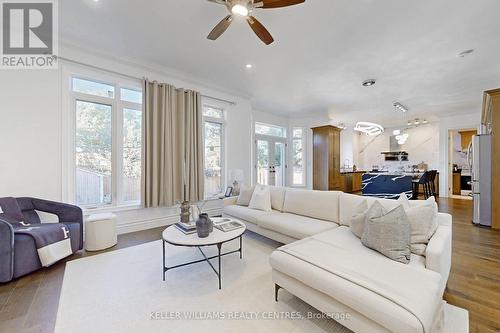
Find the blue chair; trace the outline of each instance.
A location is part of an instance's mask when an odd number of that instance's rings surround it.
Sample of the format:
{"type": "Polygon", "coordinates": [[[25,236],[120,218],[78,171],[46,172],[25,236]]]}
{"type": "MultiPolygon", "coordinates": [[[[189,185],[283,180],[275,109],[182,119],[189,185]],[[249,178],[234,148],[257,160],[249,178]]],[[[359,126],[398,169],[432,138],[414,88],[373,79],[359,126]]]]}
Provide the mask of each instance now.
{"type": "Polygon", "coordinates": [[[35,242],[31,236],[20,234],[15,234],[12,226],[9,222],[16,222],[23,221],[30,224],[37,224],[41,223],[40,217],[36,211],[51,213],[58,216],[60,224],[64,224],[68,229],[70,234],[72,252],[75,253],[83,248],[83,216],[81,208],[72,205],[28,197],[20,198],[6,197],[8,198],[0,198],[0,205],[4,213],[0,215],[0,283],[8,282],[16,278],[26,275],[39,269],[42,267],[39,258],[35,242]]]}

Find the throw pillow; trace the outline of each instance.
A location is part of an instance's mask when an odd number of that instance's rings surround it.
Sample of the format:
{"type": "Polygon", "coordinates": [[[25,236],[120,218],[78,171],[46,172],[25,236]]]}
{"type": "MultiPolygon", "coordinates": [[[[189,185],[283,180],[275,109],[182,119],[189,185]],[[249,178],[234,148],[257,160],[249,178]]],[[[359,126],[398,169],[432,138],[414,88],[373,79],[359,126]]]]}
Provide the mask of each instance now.
{"type": "Polygon", "coordinates": [[[410,206],[411,206],[407,196],[405,193],[401,193],[397,201],[406,209],[410,208],[410,206]]]}
{"type": "Polygon", "coordinates": [[[253,191],[254,191],[254,187],[248,187],[244,185],[242,185],[240,189],[240,193],[237,200],[237,205],[246,206],[248,206],[252,197],[253,191]]]}
{"type": "Polygon", "coordinates": [[[350,224],[350,228],[351,232],[359,238],[361,238],[363,234],[365,227],[366,221],[372,218],[380,217],[387,213],[386,209],[382,205],[380,202],[376,201],[372,204],[370,208],[368,208],[368,204],[366,198],[356,209],[356,213],[351,219],[350,224]]]}
{"type": "Polygon", "coordinates": [[[254,209],[265,211],[272,211],[271,204],[271,197],[269,187],[260,185],[257,185],[254,190],[248,207],[254,209]]]}
{"type": "Polygon", "coordinates": [[[423,203],[405,210],[411,226],[411,249],[414,254],[425,256],[426,247],[429,241],[434,234],[438,227],[438,223],[437,218],[438,208],[436,203],[434,197],[431,197],[423,203]]]}
{"type": "Polygon", "coordinates": [[[400,205],[386,214],[380,217],[370,219],[366,221],[364,233],[361,238],[363,245],[379,252],[391,259],[405,264],[409,263],[411,254],[410,245],[410,240],[411,230],[408,218],[402,205],[400,205]]]}

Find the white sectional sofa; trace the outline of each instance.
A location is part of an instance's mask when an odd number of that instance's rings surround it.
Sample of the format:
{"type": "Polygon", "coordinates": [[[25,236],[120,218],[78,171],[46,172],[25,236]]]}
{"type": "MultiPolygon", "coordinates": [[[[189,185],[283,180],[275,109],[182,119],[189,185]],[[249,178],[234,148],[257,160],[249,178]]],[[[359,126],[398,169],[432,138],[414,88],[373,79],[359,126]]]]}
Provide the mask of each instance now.
{"type": "MultiPolygon", "coordinates": [[[[248,229],[286,245],[273,252],[270,259],[277,297],[279,288],[283,288],[325,313],[335,318],[343,317],[340,323],[355,332],[390,332],[419,333],[440,332],[442,328],[442,298],[451,266],[451,218],[449,214],[437,213],[439,226],[427,246],[425,256],[411,255],[410,263],[406,265],[393,261],[379,253],[364,246],[359,239],[349,230],[349,222],[359,204],[366,199],[369,203],[377,200],[387,209],[395,208],[399,203],[395,200],[375,199],[334,191],[317,191],[270,187],[272,212],[262,211],[236,205],[236,198],[229,198],[224,201],[223,215],[236,218],[245,222],[248,229]],[[343,314],[348,314],[347,320],[343,314]]],[[[410,201],[411,206],[420,205],[420,201],[410,201]]]]}

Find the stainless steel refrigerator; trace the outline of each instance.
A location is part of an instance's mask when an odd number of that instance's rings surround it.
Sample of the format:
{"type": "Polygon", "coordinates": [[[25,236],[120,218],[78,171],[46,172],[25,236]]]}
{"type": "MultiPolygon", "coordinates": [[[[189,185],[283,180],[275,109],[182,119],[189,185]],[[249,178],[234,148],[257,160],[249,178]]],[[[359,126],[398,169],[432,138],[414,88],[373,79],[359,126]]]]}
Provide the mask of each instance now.
{"type": "Polygon", "coordinates": [[[469,147],[468,160],[471,171],[471,184],[474,207],[473,216],[473,223],[477,225],[487,226],[491,227],[491,173],[492,153],[491,148],[492,146],[490,134],[482,134],[473,136],[472,141],[469,147]]]}

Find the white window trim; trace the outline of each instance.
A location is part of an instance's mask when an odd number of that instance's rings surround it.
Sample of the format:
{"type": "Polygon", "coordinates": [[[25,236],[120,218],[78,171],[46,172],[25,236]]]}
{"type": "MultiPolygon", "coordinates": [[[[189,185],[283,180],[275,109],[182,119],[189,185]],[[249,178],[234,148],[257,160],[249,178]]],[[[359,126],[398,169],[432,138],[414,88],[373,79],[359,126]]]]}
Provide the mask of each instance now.
{"type": "MultiPolygon", "coordinates": [[[[205,122],[209,122],[221,124],[222,128],[221,139],[221,175],[222,189],[224,190],[226,187],[226,123],[226,112],[225,108],[221,106],[214,103],[206,102],[202,102],[202,114],[205,107],[209,107],[223,111],[222,112],[222,118],[211,117],[202,115],[203,127],[203,169],[205,174],[205,122]]],[[[205,196],[204,192],[204,200],[212,200],[217,199],[223,193],[216,194],[209,196],[205,196]]]]}
{"type": "Polygon", "coordinates": [[[306,142],[306,128],[298,126],[293,126],[291,129],[290,143],[289,148],[290,146],[289,154],[290,158],[289,161],[290,169],[289,167],[290,173],[290,181],[289,183],[291,187],[302,188],[307,187],[307,173],[306,169],[307,165],[306,161],[307,155],[306,156],[307,151],[306,142]],[[293,142],[300,139],[302,142],[302,160],[303,158],[302,165],[303,170],[302,177],[302,184],[294,184],[294,167],[293,163],[294,153],[294,147],[293,142]],[[302,134],[301,138],[297,138],[293,137],[293,133],[295,129],[302,129],[302,134]]]}
{"type": "Polygon", "coordinates": [[[257,159],[256,155],[257,149],[257,141],[267,141],[273,144],[277,143],[281,143],[285,145],[285,159],[284,172],[285,174],[283,178],[285,188],[290,183],[288,174],[290,169],[288,166],[290,161],[289,146],[288,132],[288,128],[284,126],[261,122],[256,120],[253,124],[253,138],[252,161],[253,161],[252,174],[253,179],[252,181],[253,185],[257,185],[257,159]],[[256,125],[270,126],[271,127],[280,128],[284,130],[284,136],[276,136],[256,133],[256,125]]]}
{"type": "Polygon", "coordinates": [[[141,82],[103,71],[97,70],[81,65],[63,63],[61,72],[62,78],[61,96],[62,102],[62,183],[62,197],[65,202],[76,203],[76,191],[75,176],[76,170],[75,159],[76,101],[79,100],[111,105],[112,109],[112,121],[114,133],[112,139],[112,204],[82,206],[85,212],[91,213],[135,209],[142,207],[140,201],[122,202],[121,184],[122,180],[123,150],[116,148],[116,144],[123,148],[123,113],[116,110],[131,109],[142,110],[142,104],[120,100],[121,88],[142,91],[142,86],[141,82]],[[115,90],[114,98],[93,95],[72,91],[72,78],[78,78],[108,84],[114,86],[115,90]]]}

